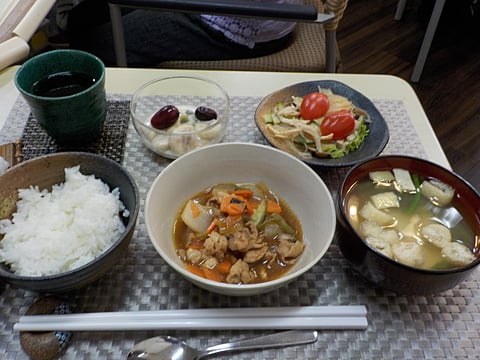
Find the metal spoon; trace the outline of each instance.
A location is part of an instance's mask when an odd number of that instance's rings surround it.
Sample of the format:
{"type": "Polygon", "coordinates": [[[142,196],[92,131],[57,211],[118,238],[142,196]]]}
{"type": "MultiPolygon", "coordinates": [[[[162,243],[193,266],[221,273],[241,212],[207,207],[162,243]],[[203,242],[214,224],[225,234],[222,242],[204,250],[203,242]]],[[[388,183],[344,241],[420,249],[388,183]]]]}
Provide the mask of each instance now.
{"type": "Polygon", "coordinates": [[[138,359],[161,360],[196,360],[216,353],[265,348],[281,347],[312,343],[316,342],[318,337],[317,331],[305,330],[294,330],[276,333],[269,335],[212,346],[202,350],[198,350],[190,347],[182,341],[176,338],[168,336],[164,337],[161,336],[148,339],[136,344],[126,357],[130,360],[138,359]]]}

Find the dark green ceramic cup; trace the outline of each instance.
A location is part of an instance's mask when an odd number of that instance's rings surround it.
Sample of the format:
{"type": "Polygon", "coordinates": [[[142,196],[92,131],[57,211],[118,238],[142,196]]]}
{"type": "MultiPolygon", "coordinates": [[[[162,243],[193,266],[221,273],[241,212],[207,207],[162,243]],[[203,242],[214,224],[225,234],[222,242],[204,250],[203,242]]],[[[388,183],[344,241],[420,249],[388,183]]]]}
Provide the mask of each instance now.
{"type": "Polygon", "coordinates": [[[34,117],[42,128],[59,144],[68,145],[75,145],[89,143],[97,139],[101,133],[104,125],[106,110],[105,77],[105,67],[101,60],[91,54],[82,51],[66,49],[50,51],[36,56],[28,60],[20,67],[15,76],[15,85],[27,102],[34,117]],[[64,74],[70,74],[70,81],[87,78],[89,82],[84,82],[83,87],[78,86],[73,94],[68,91],[52,92],[38,91],[43,88],[37,84],[44,84],[47,78],[56,78],[57,84],[49,82],[48,86],[57,86],[66,88],[74,86],[72,84],[58,83],[58,78],[67,76],[64,74]]]}

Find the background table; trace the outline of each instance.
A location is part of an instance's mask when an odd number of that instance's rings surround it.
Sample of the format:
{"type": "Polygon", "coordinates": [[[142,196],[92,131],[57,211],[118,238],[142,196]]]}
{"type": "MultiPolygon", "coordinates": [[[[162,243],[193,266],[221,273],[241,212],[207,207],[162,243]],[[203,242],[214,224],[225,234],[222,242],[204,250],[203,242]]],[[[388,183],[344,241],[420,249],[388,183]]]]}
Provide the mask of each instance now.
{"type": "MultiPolygon", "coordinates": [[[[317,344],[289,348],[220,356],[224,359],[386,359],[400,358],[455,359],[479,359],[480,311],[480,280],[476,274],[453,290],[430,296],[404,296],[377,288],[366,282],[351,269],[338,250],[335,239],[325,256],[312,270],[283,288],[263,295],[250,297],[229,297],[211,293],[195,287],[171,270],[155,251],[148,238],[141,212],[138,225],[125,259],[116,266],[113,271],[96,283],[64,296],[75,312],[155,310],[213,307],[340,305],[365,304],[368,310],[369,328],[364,331],[321,331],[317,344]]],[[[390,76],[329,75],[328,78],[342,81],[369,96],[384,116],[389,126],[391,138],[383,153],[406,153],[429,158],[444,165],[448,165],[415,94],[406,82],[390,76]]],[[[262,96],[281,87],[300,81],[327,78],[309,74],[205,72],[201,74],[219,82],[232,96],[232,115],[225,141],[242,141],[266,143],[253,123],[253,112],[262,96]]],[[[63,359],[119,359],[124,357],[133,344],[147,337],[170,334],[185,339],[192,346],[203,347],[230,340],[264,334],[268,331],[223,330],[219,331],[154,331],[75,333],[63,359]]],[[[6,286],[0,294],[0,351],[6,359],[25,359],[18,341],[18,335],[12,332],[13,325],[39,294],[6,286]]],[[[107,85],[109,104],[109,123],[124,123],[128,113],[129,94],[139,85],[154,77],[188,72],[182,72],[109,69],[107,75],[107,85]]],[[[130,124],[125,139],[122,162],[136,179],[142,200],[156,175],[171,161],[157,156],[144,147],[130,124]]],[[[22,99],[16,97],[14,89],[10,88],[9,116],[5,116],[0,140],[5,141],[24,136],[23,129],[30,126],[29,112],[22,99]]],[[[335,197],[337,187],[347,169],[316,169],[335,197]]],[[[44,149],[30,147],[26,144],[27,150],[33,154],[44,149]]],[[[11,86],[4,76],[0,76],[2,87],[11,86]]],[[[27,138],[27,143],[39,140],[27,138]]]]}

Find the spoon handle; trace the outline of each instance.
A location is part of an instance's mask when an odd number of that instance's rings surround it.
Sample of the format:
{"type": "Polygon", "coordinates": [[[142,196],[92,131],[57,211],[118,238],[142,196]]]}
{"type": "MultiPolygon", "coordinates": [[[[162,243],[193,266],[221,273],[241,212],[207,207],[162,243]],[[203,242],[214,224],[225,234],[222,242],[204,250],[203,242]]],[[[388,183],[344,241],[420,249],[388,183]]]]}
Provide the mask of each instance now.
{"type": "Polygon", "coordinates": [[[236,351],[263,348],[283,347],[288,346],[306,344],[316,342],[318,337],[317,331],[307,330],[293,330],[291,331],[285,331],[259,337],[248,339],[212,346],[200,351],[196,359],[202,358],[206,356],[222,352],[236,351]]]}

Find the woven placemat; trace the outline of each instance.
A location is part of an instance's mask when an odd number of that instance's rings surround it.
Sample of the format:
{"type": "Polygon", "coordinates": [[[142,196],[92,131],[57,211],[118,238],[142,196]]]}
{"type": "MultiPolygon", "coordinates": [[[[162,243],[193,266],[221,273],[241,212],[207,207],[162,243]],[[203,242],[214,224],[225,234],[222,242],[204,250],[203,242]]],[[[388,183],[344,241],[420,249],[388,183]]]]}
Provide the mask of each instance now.
{"type": "MultiPolygon", "coordinates": [[[[342,359],[480,359],[478,343],[480,336],[480,281],[478,273],[452,290],[429,296],[403,296],[372,286],[355,273],[340,253],[335,239],[323,258],[310,271],[284,287],[260,296],[242,297],[223,296],[200,289],[184,279],[164,262],[154,249],[148,237],[142,211],[126,257],[98,282],[66,295],[73,312],[124,311],[220,307],[339,305],[367,305],[369,325],[366,331],[320,331],[318,343],[303,346],[232,354],[214,357],[220,359],[264,360],[285,359],[291,360],[342,359]]],[[[79,332],[75,332],[63,359],[124,359],[134,344],[148,337],[163,335],[173,335],[185,340],[189,345],[199,348],[267,333],[263,331],[233,330],[211,331],[157,331],[79,332]]],[[[21,349],[18,334],[13,331],[13,326],[37,298],[37,293],[0,285],[0,350],[1,358],[11,360],[28,359],[21,349]]],[[[390,129],[390,139],[383,154],[406,154],[427,157],[402,100],[374,99],[374,103],[385,118],[390,129]]],[[[134,177],[139,189],[142,207],[147,192],[153,180],[171,161],[154,154],[145,147],[130,124],[128,128],[124,151],[123,165],[134,177]]],[[[255,97],[232,97],[232,114],[224,141],[236,141],[266,143],[253,121],[253,114],[260,99],[255,97]]],[[[23,131],[28,115],[20,99],[12,111],[0,137],[9,141],[23,131]]],[[[326,169],[316,168],[317,172],[335,196],[337,187],[348,169],[326,169]]],[[[111,104],[128,100],[124,95],[110,95],[111,104]]]]}
{"type": "Polygon", "coordinates": [[[83,151],[103,155],[122,164],[124,158],[125,142],[129,119],[129,101],[107,101],[107,107],[105,123],[101,134],[99,138],[93,142],[87,145],[78,145],[74,146],[62,145],[57,144],[40,126],[31,113],[26,123],[21,139],[23,146],[23,154],[25,160],[52,153],[67,151],[83,151]]]}

